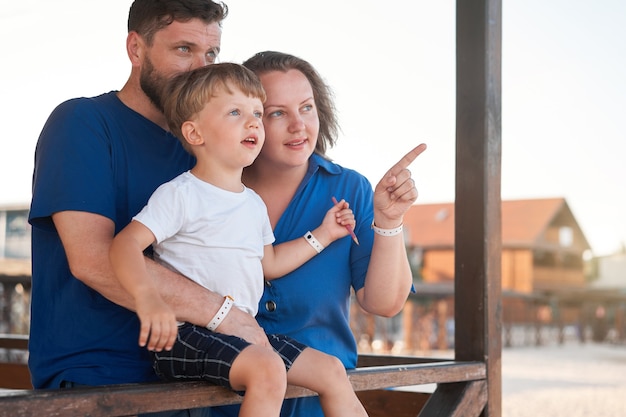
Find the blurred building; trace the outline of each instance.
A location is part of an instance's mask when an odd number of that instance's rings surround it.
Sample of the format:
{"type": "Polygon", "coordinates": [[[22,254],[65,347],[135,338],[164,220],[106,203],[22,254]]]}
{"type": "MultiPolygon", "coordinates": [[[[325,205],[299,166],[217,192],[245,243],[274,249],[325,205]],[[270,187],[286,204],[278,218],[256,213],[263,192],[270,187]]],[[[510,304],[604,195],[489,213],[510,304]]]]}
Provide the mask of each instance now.
{"type": "Polygon", "coordinates": [[[610,290],[618,292],[626,292],[626,247],[623,247],[621,251],[610,255],[598,257],[594,260],[597,270],[597,277],[591,284],[592,288],[600,290],[610,290]]]}
{"type": "MultiPolygon", "coordinates": [[[[537,199],[513,200],[501,201],[502,231],[501,278],[505,345],[513,345],[512,329],[521,327],[531,329],[524,343],[542,344],[542,326],[556,328],[553,338],[562,341],[565,327],[580,329],[575,332],[584,335],[584,327],[594,322],[590,316],[598,305],[605,305],[610,317],[623,296],[607,298],[606,292],[597,293],[590,284],[594,274],[586,260],[592,249],[564,197],[537,199]]],[[[416,292],[412,294],[403,312],[402,349],[409,352],[452,348],[454,341],[454,270],[455,203],[417,204],[411,207],[404,219],[405,239],[414,277],[416,292]]],[[[620,268],[607,261],[595,270],[605,269],[608,277],[597,281],[598,285],[619,280],[612,271],[620,268]]],[[[358,310],[353,320],[356,335],[366,326],[358,325],[362,320],[358,310]]],[[[367,339],[384,334],[378,329],[373,329],[371,317],[367,339]]],[[[385,341],[388,346],[397,345],[397,341],[385,341]]]]}
{"type": "MultiPolygon", "coordinates": [[[[526,294],[544,291],[557,291],[564,288],[585,288],[586,282],[583,254],[591,248],[565,200],[561,198],[544,199],[512,200],[502,202],[502,266],[501,277],[503,290],[526,294]]],[[[453,203],[419,204],[411,207],[404,219],[407,243],[411,259],[415,262],[424,284],[451,284],[454,279],[454,227],[455,219],[453,203]]]]}
{"type": "Polygon", "coordinates": [[[27,334],[29,326],[29,315],[31,276],[30,248],[31,242],[31,230],[28,220],[29,207],[25,205],[14,205],[10,206],[0,206],[0,333],[18,333],[27,334]]]}
{"type": "MultiPolygon", "coordinates": [[[[562,342],[566,327],[575,328],[578,339],[585,341],[590,335],[595,341],[604,341],[614,333],[613,339],[624,340],[623,321],[626,298],[626,252],[587,262],[592,249],[564,197],[501,201],[502,230],[501,279],[505,345],[511,345],[511,328],[523,326],[531,328],[533,334],[529,339],[535,344],[542,344],[542,326],[555,328],[555,338],[562,342]]],[[[430,314],[435,334],[430,336],[430,344],[441,348],[450,345],[454,302],[454,236],[455,220],[453,203],[419,204],[412,207],[404,218],[407,249],[415,272],[417,290],[409,309],[418,309],[418,315],[405,318],[405,334],[415,334],[414,328],[425,327],[419,321],[430,314]]],[[[414,346],[425,342],[405,341],[405,345],[414,346]]]]}

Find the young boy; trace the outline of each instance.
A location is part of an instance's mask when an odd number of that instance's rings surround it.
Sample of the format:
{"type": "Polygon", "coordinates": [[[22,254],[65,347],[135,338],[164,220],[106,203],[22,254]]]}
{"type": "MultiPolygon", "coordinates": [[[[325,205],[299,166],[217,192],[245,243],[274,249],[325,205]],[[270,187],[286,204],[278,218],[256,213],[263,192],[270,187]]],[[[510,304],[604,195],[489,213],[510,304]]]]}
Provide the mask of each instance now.
{"type": "Polygon", "coordinates": [[[257,77],[245,67],[236,64],[224,63],[203,67],[172,79],[164,96],[164,110],[170,129],[198,161],[193,168],[157,189],[144,209],[114,238],[110,254],[114,270],[122,285],[133,295],[141,325],[139,344],[155,352],[155,370],[164,379],[202,379],[245,393],[239,416],[278,416],[288,382],[318,392],[325,416],[367,416],[355,393],[339,360],[282,335],[268,335],[268,345],[253,345],[240,338],[216,332],[220,323],[233,305],[255,315],[264,284],[263,277],[269,281],[299,267],[335,240],[348,235],[347,226],[355,226],[354,217],[346,202],[341,201],[329,210],[320,226],[300,239],[273,246],[274,239],[265,205],[258,195],[243,185],[241,179],[242,170],[258,156],[265,138],[262,122],[264,91],[257,77]],[[152,245],[158,261],[210,289],[224,295],[224,303],[206,328],[186,323],[179,324],[171,310],[160,296],[146,271],[143,251],[152,245]]]}

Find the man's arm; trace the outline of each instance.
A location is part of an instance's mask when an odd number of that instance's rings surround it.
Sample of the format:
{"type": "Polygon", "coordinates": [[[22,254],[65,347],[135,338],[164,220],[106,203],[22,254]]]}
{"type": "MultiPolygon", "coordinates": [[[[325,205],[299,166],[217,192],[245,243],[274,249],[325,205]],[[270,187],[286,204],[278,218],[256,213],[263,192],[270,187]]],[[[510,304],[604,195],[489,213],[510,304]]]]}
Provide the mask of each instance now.
{"type": "MultiPolygon", "coordinates": [[[[52,217],[63,244],[72,274],[86,285],[93,289],[109,300],[128,309],[135,311],[133,299],[115,277],[109,258],[109,250],[114,236],[115,228],[114,223],[106,217],[91,213],[76,211],[56,212],[52,217]]],[[[223,297],[206,289],[189,279],[146,258],[148,272],[154,277],[162,297],[175,313],[178,320],[185,321],[201,326],[205,326],[222,305],[223,297]]],[[[267,337],[254,318],[250,315],[234,307],[217,330],[218,331],[238,336],[252,343],[268,345],[267,337]]]]}

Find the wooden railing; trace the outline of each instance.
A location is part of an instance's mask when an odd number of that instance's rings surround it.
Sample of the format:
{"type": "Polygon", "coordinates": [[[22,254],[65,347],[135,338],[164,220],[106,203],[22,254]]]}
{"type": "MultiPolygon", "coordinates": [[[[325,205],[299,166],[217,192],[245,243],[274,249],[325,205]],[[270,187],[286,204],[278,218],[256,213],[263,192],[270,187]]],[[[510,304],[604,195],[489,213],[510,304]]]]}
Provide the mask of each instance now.
{"type": "MultiPolygon", "coordinates": [[[[441,359],[369,355],[359,356],[358,368],[347,372],[352,384],[371,417],[392,416],[396,417],[448,415],[479,416],[487,401],[486,368],[483,362],[463,362],[441,359]],[[434,394],[393,390],[389,388],[419,385],[438,384],[434,394]]],[[[241,403],[241,397],[227,389],[201,382],[127,384],[84,388],[42,390],[24,389],[0,389],[0,417],[13,417],[39,415],[52,416],[125,416],[151,412],[241,403]]],[[[0,365],[0,385],[15,388],[12,378],[19,374],[20,381],[29,376],[26,364],[14,364],[14,374],[5,373],[5,363],[0,365]]],[[[0,335],[0,349],[25,349],[27,344],[26,337],[0,335]]],[[[296,386],[289,386],[285,398],[291,398],[317,395],[312,391],[296,386]]]]}
{"type": "MultiPolygon", "coordinates": [[[[30,377],[26,364],[15,360],[3,360],[0,357],[0,388],[21,389],[27,389],[32,388],[30,377]]],[[[27,351],[28,339],[26,335],[16,335],[0,334],[0,349],[2,349],[5,357],[12,358],[11,352],[21,353],[27,351]]]]}

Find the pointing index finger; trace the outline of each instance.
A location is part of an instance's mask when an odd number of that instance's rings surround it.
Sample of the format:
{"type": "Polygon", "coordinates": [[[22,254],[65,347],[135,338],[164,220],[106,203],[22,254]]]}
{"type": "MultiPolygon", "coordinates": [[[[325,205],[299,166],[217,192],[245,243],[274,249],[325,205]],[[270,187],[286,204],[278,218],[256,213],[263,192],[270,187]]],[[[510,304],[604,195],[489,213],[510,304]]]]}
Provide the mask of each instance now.
{"type": "Polygon", "coordinates": [[[409,152],[397,163],[388,171],[388,175],[394,175],[392,176],[398,175],[401,171],[405,169],[427,148],[426,144],[422,143],[414,148],[409,152]]]}

